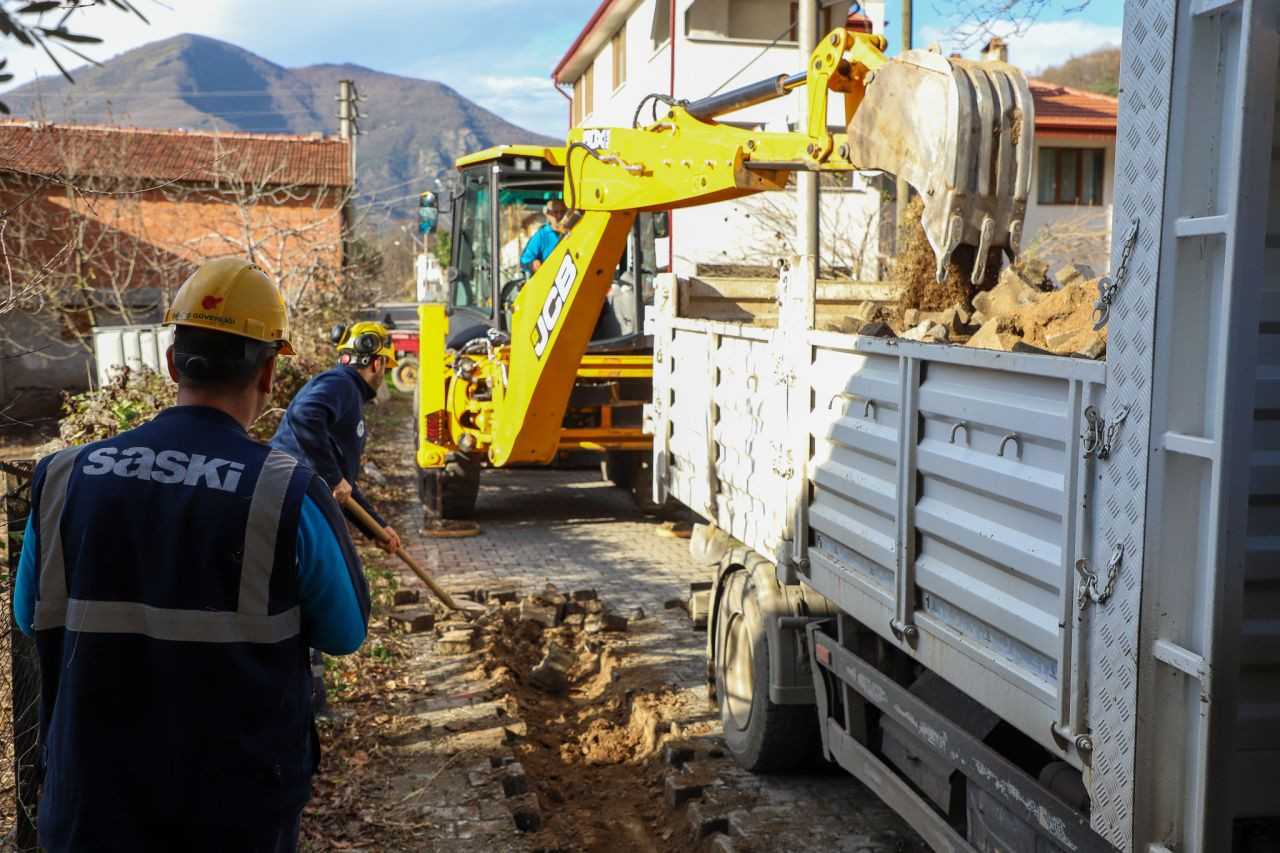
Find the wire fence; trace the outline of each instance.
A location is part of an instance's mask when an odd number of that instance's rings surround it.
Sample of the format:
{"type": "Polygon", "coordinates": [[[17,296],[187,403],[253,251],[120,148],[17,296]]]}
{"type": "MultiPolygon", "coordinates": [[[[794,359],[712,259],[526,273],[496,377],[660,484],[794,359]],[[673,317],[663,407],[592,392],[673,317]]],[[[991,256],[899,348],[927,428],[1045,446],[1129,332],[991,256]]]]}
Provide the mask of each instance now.
{"type": "Polygon", "coordinates": [[[34,641],[17,630],[13,615],[14,581],[30,508],[30,478],[34,462],[5,462],[3,466],[3,505],[0,509],[0,531],[5,549],[5,558],[0,570],[0,850],[37,851],[35,823],[39,784],[38,708],[40,691],[39,672],[34,641]]]}

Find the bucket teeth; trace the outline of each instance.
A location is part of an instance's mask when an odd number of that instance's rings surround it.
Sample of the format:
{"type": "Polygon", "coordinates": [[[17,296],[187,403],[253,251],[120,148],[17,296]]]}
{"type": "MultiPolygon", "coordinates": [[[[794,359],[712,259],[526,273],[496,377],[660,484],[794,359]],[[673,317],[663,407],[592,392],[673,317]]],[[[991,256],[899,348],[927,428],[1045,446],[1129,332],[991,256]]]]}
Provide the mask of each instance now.
{"type": "Polygon", "coordinates": [[[1018,251],[1031,175],[1033,144],[1034,109],[1027,81],[1019,70],[1009,64],[951,59],[923,50],[906,51],[877,70],[848,126],[851,161],[860,168],[882,170],[907,180],[925,200],[923,227],[938,260],[939,282],[944,279],[946,263],[960,244],[975,246],[974,282],[983,278],[988,250],[999,247],[1011,255],[1018,251]]]}

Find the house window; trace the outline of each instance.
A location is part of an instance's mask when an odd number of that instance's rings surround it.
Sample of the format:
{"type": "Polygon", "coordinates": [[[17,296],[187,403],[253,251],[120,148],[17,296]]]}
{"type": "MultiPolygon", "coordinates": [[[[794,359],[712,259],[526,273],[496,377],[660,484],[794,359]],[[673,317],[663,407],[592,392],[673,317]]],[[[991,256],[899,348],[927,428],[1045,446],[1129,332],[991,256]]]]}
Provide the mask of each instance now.
{"type": "Polygon", "coordinates": [[[1037,168],[1037,200],[1039,204],[1103,205],[1103,190],[1104,148],[1058,148],[1042,147],[1039,153],[1037,168]]]}
{"type": "Polygon", "coordinates": [[[671,31],[670,5],[672,0],[655,0],[655,6],[650,36],[652,50],[656,51],[670,41],[671,31]]]}
{"type": "Polygon", "coordinates": [[[624,23],[611,39],[611,45],[613,77],[613,89],[619,89],[626,81],[626,24],[624,23]]]}
{"type": "Polygon", "coordinates": [[[573,98],[572,103],[573,125],[579,125],[591,114],[593,107],[593,65],[589,65],[580,77],[573,83],[573,98]]]}

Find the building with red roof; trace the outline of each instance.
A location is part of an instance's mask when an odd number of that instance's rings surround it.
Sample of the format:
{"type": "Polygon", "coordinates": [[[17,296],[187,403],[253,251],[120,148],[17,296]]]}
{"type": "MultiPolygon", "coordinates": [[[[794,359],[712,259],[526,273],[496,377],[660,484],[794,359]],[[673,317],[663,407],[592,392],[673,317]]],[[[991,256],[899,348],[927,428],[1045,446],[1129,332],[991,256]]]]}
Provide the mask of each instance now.
{"type": "Polygon", "coordinates": [[[48,407],[62,389],[84,388],[94,326],[153,323],[161,319],[169,296],[201,261],[228,256],[250,257],[278,281],[287,296],[335,284],[342,266],[352,179],[351,150],[346,140],[320,134],[308,136],[152,129],[7,120],[0,122],[0,210],[4,211],[3,249],[6,254],[1,292],[11,300],[0,313],[0,397],[17,406],[6,413],[13,418],[48,407]]]}

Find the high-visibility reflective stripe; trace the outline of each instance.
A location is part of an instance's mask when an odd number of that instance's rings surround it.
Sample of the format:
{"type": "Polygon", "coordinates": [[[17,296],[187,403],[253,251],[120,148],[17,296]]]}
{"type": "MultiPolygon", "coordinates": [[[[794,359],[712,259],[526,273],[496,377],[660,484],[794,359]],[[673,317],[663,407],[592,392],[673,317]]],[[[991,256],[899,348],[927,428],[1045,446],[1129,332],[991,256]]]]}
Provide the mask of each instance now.
{"type": "Polygon", "coordinates": [[[223,611],[165,609],[134,602],[90,601],[71,599],[61,603],[41,601],[36,604],[36,629],[62,627],[69,631],[93,633],[136,634],[163,641],[220,643],[276,643],[299,635],[302,617],[298,606],[276,615],[252,615],[223,611]]]}
{"type": "Polygon", "coordinates": [[[41,492],[39,507],[39,527],[37,540],[40,558],[38,570],[38,596],[41,601],[65,602],[68,596],[63,549],[60,527],[70,475],[82,447],[71,447],[56,453],[47,466],[41,492]]]}
{"type": "Polygon", "coordinates": [[[270,580],[274,565],[277,536],[287,490],[297,462],[288,455],[273,449],[265,461],[258,478],[250,505],[244,543],[237,611],[240,615],[255,616],[267,616],[270,580]]]}

